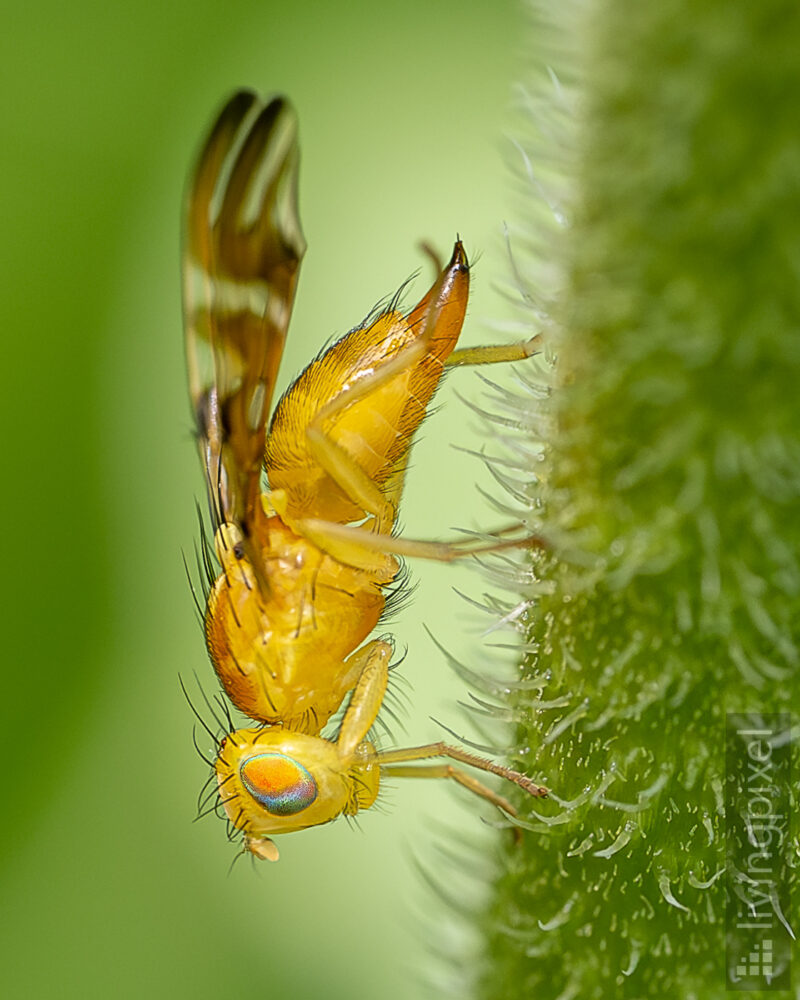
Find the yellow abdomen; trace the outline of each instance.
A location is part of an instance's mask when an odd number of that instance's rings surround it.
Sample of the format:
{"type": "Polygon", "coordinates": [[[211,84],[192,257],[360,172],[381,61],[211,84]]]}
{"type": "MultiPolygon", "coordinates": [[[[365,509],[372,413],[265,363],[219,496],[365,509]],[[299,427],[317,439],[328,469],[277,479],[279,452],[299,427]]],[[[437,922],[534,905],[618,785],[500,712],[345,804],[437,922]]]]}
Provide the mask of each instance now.
{"type": "Polygon", "coordinates": [[[306,431],[323,409],[360,380],[369,377],[415,342],[427,338],[426,351],[415,364],[405,366],[386,382],[334,414],[318,428],[334,443],[342,447],[371,481],[397,505],[409,448],[444,370],[444,363],[456,345],[465,315],[469,282],[467,262],[459,243],[442,282],[437,284],[407,316],[395,311],[385,312],[369,325],[354,329],[308,366],[277,404],[266,442],[265,464],[271,490],[284,490],[288,500],[287,513],[293,518],[315,518],[344,524],[364,518],[364,512],[323,469],[310,450],[306,431]]]}

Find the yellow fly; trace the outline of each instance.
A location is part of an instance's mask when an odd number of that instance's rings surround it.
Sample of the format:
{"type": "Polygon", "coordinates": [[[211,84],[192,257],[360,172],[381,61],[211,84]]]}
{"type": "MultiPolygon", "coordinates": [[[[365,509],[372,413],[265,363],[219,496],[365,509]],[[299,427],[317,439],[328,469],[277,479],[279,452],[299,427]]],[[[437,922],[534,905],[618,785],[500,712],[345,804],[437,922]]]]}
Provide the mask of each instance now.
{"type": "Polygon", "coordinates": [[[393,536],[412,439],[446,367],[523,359],[533,352],[534,344],[455,350],[468,301],[469,265],[460,241],[428,293],[407,315],[393,306],[341,339],[309,364],[276,405],[267,429],[273,391],[305,246],[297,210],[298,147],[295,113],[283,97],[264,103],[252,92],[239,91],[226,103],[206,140],[192,174],[186,209],[183,267],[186,350],[191,400],[215,532],[214,544],[220,568],[206,597],[205,628],[208,650],[219,679],[233,705],[257,724],[228,733],[219,743],[214,764],[219,804],[253,856],[274,861],[279,855],[270,835],[304,829],[373,805],[382,775],[450,778],[514,815],[509,801],[445,758],[499,775],[537,796],[547,792],[524,775],[444,743],[382,751],[367,737],[383,703],[393,646],[384,639],[366,640],[380,620],[389,592],[401,585],[402,555],[447,560],[520,542],[482,546],[417,541],[393,536]],[[350,695],[336,738],[322,737],[322,729],[350,695]]]}

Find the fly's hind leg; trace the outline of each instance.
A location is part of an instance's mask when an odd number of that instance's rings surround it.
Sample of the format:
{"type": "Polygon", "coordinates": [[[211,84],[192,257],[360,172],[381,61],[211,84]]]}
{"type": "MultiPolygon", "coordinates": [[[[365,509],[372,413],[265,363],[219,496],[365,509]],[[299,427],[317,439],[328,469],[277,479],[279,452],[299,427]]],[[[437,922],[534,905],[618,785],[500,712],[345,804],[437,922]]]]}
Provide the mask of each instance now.
{"type": "Polygon", "coordinates": [[[346,449],[336,442],[324,429],[326,423],[370,394],[388,385],[393,379],[417,366],[427,355],[441,312],[447,302],[441,300],[446,279],[468,265],[459,243],[448,268],[444,269],[429,294],[430,302],[426,309],[423,327],[419,335],[396,354],[370,373],[365,374],[342,390],[319,411],[306,429],[306,439],[312,456],[354,503],[374,518],[373,530],[382,535],[390,532],[396,516],[395,506],[346,449]]]}
{"type": "MultiPolygon", "coordinates": [[[[397,573],[396,556],[416,557],[448,562],[471,555],[485,554],[515,548],[546,547],[539,537],[529,536],[486,543],[468,539],[445,543],[395,537],[390,534],[396,517],[395,505],[369,476],[348,451],[326,433],[323,425],[349,406],[386,385],[398,375],[415,366],[427,353],[441,307],[437,305],[447,268],[432,291],[423,331],[419,337],[375,371],[350,385],[320,410],[306,430],[308,445],[315,460],[342,489],[372,520],[365,526],[348,525],[317,518],[297,519],[294,528],[337,560],[369,572],[379,581],[390,581],[397,573]]],[[[537,335],[527,341],[510,345],[497,345],[454,350],[444,362],[446,367],[512,362],[527,359],[539,349],[541,337],[537,335]]],[[[458,257],[454,256],[452,266],[458,266],[458,257]]]]}
{"type": "MultiPolygon", "coordinates": [[[[527,535],[515,538],[501,538],[491,542],[475,541],[472,537],[447,543],[398,537],[390,534],[396,514],[395,507],[348,453],[319,428],[312,425],[307,433],[310,446],[316,460],[360,507],[374,516],[374,520],[363,526],[348,525],[317,518],[298,519],[293,523],[296,530],[338,561],[367,571],[380,581],[388,582],[398,573],[395,556],[423,558],[443,562],[450,562],[473,555],[487,554],[517,548],[545,548],[545,542],[536,536],[527,535]]],[[[496,533],[504,536],[518,527],[509,526],[496,533]]]]}
{"type": "MultiPolygon", "coordinates": [[[[382,492],[346,450],[324,432],[324,423],[367,395],[389,383],[395,376],[413,367],[425,356],[436,320],[436,310],[431,308],[422,335],[376,371],[348,387],[321,409],[307,429],[306,435],[310,450],[317,461],[353,501],[375,517],[377,533],[384,533],[390,530],[395,514],[394,507],[384,496],[382,492]]],[[[537,335],[527,341],[509,345],[493,345],[453,350],[444,363],[445,367],[469,366],[520,361],[532,356],[540,346],[541,336],[537,335]]]]}
{"type": "Polygon", "coordinates": [[[507,345],[491,345],[457,349],[453,351],[445,361],[445,368],[460,366],[475,366],[489,364],[514,362],[524,360],[541,351],[542,341],[541,334],[537,334],[525,341],[507,345]]]}

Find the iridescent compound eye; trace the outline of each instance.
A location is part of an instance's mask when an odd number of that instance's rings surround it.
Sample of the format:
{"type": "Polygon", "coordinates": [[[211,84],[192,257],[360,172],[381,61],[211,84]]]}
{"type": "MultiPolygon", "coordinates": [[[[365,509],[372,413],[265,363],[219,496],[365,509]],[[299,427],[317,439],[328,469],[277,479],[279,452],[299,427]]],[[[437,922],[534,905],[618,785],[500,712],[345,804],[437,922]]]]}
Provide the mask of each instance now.
{"type": "Polygon", "coordinates": [[[317,796],[316,782],[308,770],[292,758],[280,753],[274,752],[251,756],[240,765],[240,776],[245,787],[268,813],[278,816],[290,816],[302,811],[314,802],[317,796]]]}

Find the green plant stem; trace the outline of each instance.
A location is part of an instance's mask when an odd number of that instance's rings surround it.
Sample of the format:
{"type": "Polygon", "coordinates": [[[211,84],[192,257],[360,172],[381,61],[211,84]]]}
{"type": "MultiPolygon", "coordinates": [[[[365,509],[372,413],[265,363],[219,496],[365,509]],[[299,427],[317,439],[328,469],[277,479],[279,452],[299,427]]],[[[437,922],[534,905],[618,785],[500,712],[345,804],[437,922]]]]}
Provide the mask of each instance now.
{"type": "MultiPolygon", "coordinates": [[[[564,24],[583,85],[575,125],[568,228],[554,250],[566,286],[563,300],[551,309],[550,344],[556,358],[550,397],[532,402],[526,425],[544,427],[537,528],[552,544],[535,566],[540,580],[531,597],[528,640],[537,650],[524,664],[524,677],[542,677],[541,688],[509,696],[519,724],[519,745],[534,748],[526,763],[554,792],[546,807],[519,802],[530,827],[521,848],[508,847],[486,922],[488,945],[480,996],[487,998],[723,997],[725,990],[725,713],[788,711],[800,704],[800,120],[800,6],[780,0],[637,3],[598,0],[570,13],[564,24]]],[[[781,876],[796,888],[800,843],[796,832],[786,847],[781,876]]],[[[797,945],[784,936],[782,954],[792,953],[800,981],[797,945]]],[[[797,784],[789,789],[791,812],[797,808],[797,784]]]]}

